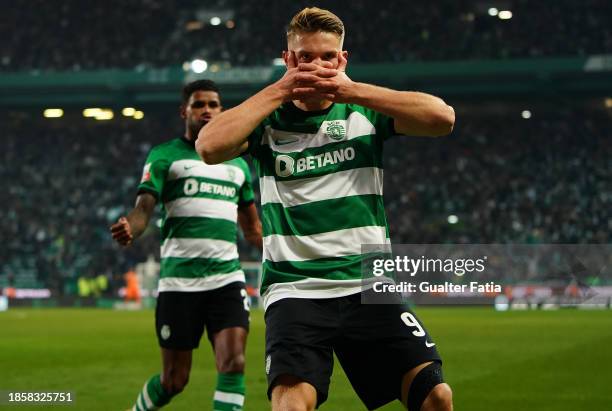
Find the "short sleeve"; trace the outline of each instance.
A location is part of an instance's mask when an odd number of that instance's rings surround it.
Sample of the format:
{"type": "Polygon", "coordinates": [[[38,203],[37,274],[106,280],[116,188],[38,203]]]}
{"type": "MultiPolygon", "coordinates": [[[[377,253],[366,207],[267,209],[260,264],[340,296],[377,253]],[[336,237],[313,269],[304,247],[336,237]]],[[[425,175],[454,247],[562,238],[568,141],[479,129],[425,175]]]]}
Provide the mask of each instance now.
{"type": "Polygon", "coordinates": [[[371,122],[374,126],[376,130],[376,134],[386,140],[393,136],[397,135],[394,125],[394,119],[391,117],[373,110],[366,108],[366,115],[371,122]]]}
{"type": "Polygon", "coordinates": [[[240,205],[246,205],[254,201],[254,193],[252,183],[252,178],[250,170],[247,164],[243,162],[242,169],[245,175],[244,181],[241,187],[240,187],[238,203],[240,205]]]}
{"type": "Polygon", "coordinates": [[[152,194],[158,201],[160,200],[165,180],[168,173],[169,163],[167,159],[161,157],[153,150],[147,158],[143,171],[141,180],[138,189],[138,193],[145,192],[152,194]]]}
{"type": "Polygon", "coordinates": [[[261,146],[262,138],[264,134],[266,126],[268,123],[268,119],[266,119],[256,127],[251,133],[248,138],[248,147],[247,152],[253,156],[253,157],[257,158],[259,157],[259,153],[261,146]]]}

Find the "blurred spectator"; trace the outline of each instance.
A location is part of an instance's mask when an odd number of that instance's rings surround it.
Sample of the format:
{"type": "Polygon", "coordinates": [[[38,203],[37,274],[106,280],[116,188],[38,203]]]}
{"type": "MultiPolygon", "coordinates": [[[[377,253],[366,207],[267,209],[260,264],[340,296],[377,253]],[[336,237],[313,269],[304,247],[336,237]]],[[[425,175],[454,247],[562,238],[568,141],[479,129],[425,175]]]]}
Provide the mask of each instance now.
{"type": "MultiPolygon", "coordinates": [[[[0,176],[4,183],[3,206],[0,210],[0,285],[16,276],[16,286],[47,286],[57,295],[77,293],[79,277],[93,278],[103,274],[111,278],[110,286],[123,285],[123,281],[114,277],[116,273],[123,273],[130,267],[146,260],[148,255],[153,254],[159,259],[159,229],[154,225],[161,215],[155,217],[149,230],[133,246],[123,249],[111,241],[108,226],[131,208],[146,156],[151,146],[179,136],[180,120],[175,116],[159,116],[153,113],[142,121],[114,121],[110,123],[64,119],[52,123],[21,117],[1,122],[4,149],[0,154],[0,176]]],[[[260,259],[257,250],[246,248],[241,257],[248,260],[260,259]]]]}
{"type": "Polygon", "coordinates": [[[140,289],[138,276],[132,266],[124,275],[125,285],[125,302],[131,301],[140,303],[141,299],[140,293],[140,289]]]}
{"type": "Polygon", "coordinates": [[[462,117],[451,137],[435,139],[413,138],[394,138],[387,145],[385,199],[389,215],[392,240],[397,243],[608,243],[612,240],[612,191],[609,178],[612,173],[612,146],[610,142],[609,119],[606,115],[559,109],[557,113],[550,115],[541,114],[528,120],[512,117],[462,117]],[[455,216],[457,221],[452,225],[449,221],[449,216],[455,216]]]}
{"type": "MultiPolygon", "coordinates": [[[[29,70],[87,70],[118,67],[127,68],[179,65],[198,56],[213,62],[228,62],[234,65],[269,65],[286,45],[281,33],[293,14],[303,7],[312,6],[311,0],[297,0],[290,3],[280,0],[265,0],[254,2],[234,0],[220,0],[204,3],[192,0],[160,0],[85,2],[74,0],[58,2],[39,0],[17,0],[3,5],[0,21],[0,36],[8,41],[0,43],[0,71],[29,70]],[[200,11],[227,13],[231,17],[214,26],[200,11]]],[[[520,0],[499,2],[508,5],[513,18],[505,20],[489,15],[488,8],[497,5],[495,1],[488,4],[473,0],[406,1],[390,0],[381,3],[373,0],[353,0],[349,4],[340,0],[318,1],[319,6],[331,9],[343,19],[347,28],[346,48],[350,51],[350,62],[408,61],[467,59],[497,59],[539,56],[580,56],[612,52],[612,3],[605,0],[561,0],[553,2],[520,0]]]]}
{"type": "MultiPolygon", "coordinates": [[[[536,113],[530,120],[516,119],[517,108],[511,108],[512,115],[500,116],[462,114],[452,136],[435,139],[407,137],[395,137],[385,144],[385,199],[392,240],[396,243],[609,243],[612,239],[612,192],[609,179],[612,174],[612,145],[609,133],[609,117],[576,109],[556,109],[552,114],[536,113]],[[448,223],[451,215],[457,216],[456,224],[448,223]]],[[[110,279],[109,286],[115,289],[124,284],[119,274],[147,259],[152,252],[159,259],[159,229],[153,225],[133,247],[122,249],[113,242],[108,231],[109,225],[130,208],[146,154],[151,146],[179,135],[180,121],[173,116],[165,117],[153,113],[141,121],[118,120],[108,123],[63,119],[51,122],[31,119],[1,121],[4,148],[0,155],[0,177],[4,183],[3,206],[0,211],[0,286],[24,284],[27,278],[35,286],[48,286],[57,295],[77,292],[77,277],[93,278],[102,274],[110,279]]],[[[239,233],[240,256],[242,260],[260,261],[259,251],[248,246],[239,233]]]]}

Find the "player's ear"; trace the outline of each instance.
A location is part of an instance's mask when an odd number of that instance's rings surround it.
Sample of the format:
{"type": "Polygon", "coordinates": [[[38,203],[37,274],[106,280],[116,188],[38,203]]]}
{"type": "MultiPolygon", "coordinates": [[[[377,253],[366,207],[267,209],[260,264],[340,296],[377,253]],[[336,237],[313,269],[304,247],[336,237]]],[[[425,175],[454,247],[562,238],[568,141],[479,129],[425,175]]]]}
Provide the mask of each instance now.
{"type": "Polygon", "coordinates": [[[282,56],[286,66],[288,69],[297,67],[297,58],[294,51],[288,50],[284,50],[282,54],[282,56]]]}
{"type": "Polygon", "coordinates": [[[291,52],[286,50],[283,50],[282,55],[282,57],[284,61],[286,66],[288,67],[290,63],[290,60],[291,52]]]}
{"type": "Polygon", "coordinates": [[[186,118],[186,106],[183,104],[181,104],[179,108],[179,113],[181,118],[184,119],[186,118]]]}
{"type": "Polygon", "coordinates": [[[338,68],[336,68],[340,71],[345,71],[348,61],[347,62],[348,52],[345,50],[338,53],[338,68]]]}

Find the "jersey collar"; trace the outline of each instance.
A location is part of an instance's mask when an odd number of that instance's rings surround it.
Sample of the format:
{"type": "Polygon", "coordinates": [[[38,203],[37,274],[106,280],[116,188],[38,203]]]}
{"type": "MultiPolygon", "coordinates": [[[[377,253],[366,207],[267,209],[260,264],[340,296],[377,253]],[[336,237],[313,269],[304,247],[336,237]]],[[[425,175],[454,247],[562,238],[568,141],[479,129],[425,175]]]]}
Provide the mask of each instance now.
{"type": "Polygon", "coordinates": [[[195,141],[192,141],[188,139],[184,136],[181,136],[180,139],[186,144],[191,147],[195,148],[195,141]]]}

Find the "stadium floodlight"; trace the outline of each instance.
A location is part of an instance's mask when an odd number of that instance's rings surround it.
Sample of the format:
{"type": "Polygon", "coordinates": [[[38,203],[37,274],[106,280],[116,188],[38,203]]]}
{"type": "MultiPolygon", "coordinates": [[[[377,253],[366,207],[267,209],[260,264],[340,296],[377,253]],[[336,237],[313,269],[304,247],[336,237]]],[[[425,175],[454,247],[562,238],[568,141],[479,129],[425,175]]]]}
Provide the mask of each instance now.
{"type": "Polygon", "coordinates": [[[604,99],[604,106],[607,108],[612,108],[612,98],[609,97],[604,99]]]}
{"type": "Polygon", "coordinates": [[[131,107],[124,107],[122,111],[122,115],[126,117],[130,117],[134,116],[136,112],[135,108],[131,107]]]}
{"type": "Polygon", "coordinates": [[[140,119],[144,118],[144,112],[139,110],[134,112],[133,117],[136,120],[142,120],[140,119]]]}
{"type": "Polygon", "coordinates": [[[513,15],[511,11],[507,10],[501,10],[503,11],[499,11],[498,15],[499,19],[503,20],[507,20],[512,18],[513,15]]]}
{"type": "Polygon", "coordinates": [[[94,118],[99,121],[110,120],[114,118],[114,114],[112,110],[108,109],[101,109],[94,118]]]}
{"type": "Polygon", "coordinates": [[[498,15],[498,9],[493,7],[488,9],[488,14],[493,17],[498,15]]]}
{"type": "Polygon", "coordinates": [[[191,70],[195,73],[201,73],[207,70],[208,64],[205,60],[199,59],[195,59],[191,62],[190,66],[191,70]]]}
{"type": "Polygon", "coordinates": [[[456,224],[458,221],[459,220],[457,216],[455,215],[449,215],[447,219],[448,223],[451,224],[456,224]]]}
{"type": "Polygon", "coordinates": [[[527,110],[523,110],[521,114],[522,118],[525,119],[530,119],[532,115],[531,111],[527,110]]]}
{"type": "Polygon", "coordinates": [[[210,19],[210,24],[214,26],[217,26],[221,24],[221,18],[220,18],[216,16],[210,19]]]}
{"type": "Polygon", "coordinates": [[[62,117],[64,113],[62,109],[58,108],[49,108],[44,110],[43,115],[46,118],[58,118],[62,117]]]}
{"type": "Polygon", "coordinates": [[[103,110],[99,108],[87,108],[83,110],[83,116],[86,117],[95,117],[103,110]]]}

